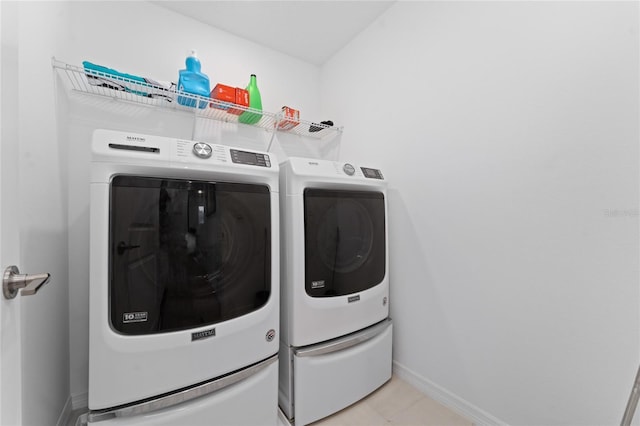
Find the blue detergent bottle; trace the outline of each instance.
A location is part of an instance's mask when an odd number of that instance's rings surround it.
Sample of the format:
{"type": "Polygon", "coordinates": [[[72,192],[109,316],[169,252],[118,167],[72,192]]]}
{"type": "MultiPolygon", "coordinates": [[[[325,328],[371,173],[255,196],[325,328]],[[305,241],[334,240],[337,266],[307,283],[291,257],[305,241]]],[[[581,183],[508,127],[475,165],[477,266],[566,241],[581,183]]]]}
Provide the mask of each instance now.
{"type": "Polygon", "coordinates": [[[195,107],[197,102],[200,109],[205,108],[208,104],[208,99],[210,95],[210,81],[208,76],[201,72],[201,64],[198,58],[195,49],[191,51],[185,62],[187,68],[179,71],[178,88],[178,92],[182,92],[201,96],[207,99],[198,102],[193,98],[182,96],[178,96],[177,100],[179,104],[191,107],[195,107]]]}

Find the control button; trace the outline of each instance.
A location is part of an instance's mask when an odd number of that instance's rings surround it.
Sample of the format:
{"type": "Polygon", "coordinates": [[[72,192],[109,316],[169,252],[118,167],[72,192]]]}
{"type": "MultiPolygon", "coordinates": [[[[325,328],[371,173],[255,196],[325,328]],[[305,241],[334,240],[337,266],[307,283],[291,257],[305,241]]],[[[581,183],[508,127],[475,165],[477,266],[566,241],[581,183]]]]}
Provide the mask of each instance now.
{"type": "Polygon", "coordinates": [[[347,163],[343,166],[343,170],[347,175],[351,176],[354,175],[355,171],[355,170],[354,166],[348,163],[347,163]]]}
{"type": "Polygon", "coordinates": [[[212,149],[210,145],[206,143],[198,142],[193,145],[193,153],[198,157],[204,159],[211,157],[212,153],[212,149]]]}

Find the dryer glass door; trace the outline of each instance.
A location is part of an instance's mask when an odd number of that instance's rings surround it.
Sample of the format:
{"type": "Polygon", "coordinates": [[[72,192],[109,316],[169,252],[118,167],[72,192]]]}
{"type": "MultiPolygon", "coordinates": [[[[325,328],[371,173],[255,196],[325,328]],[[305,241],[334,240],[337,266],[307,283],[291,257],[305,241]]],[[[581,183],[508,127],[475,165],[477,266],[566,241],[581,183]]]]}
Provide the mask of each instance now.
{"type": "Polygon", "coordinates": [[[247,314],[266,304],[271,292],[271,265],[270,196],[268,186],[257,185],[165,179],[131,176],[117,176],[112,179],[110,201],[110,317],[112,329],[131,336],[181,330],[220,322],[247,314]]]}
{"type": "Polygon", "coordinates": [[[377,192],[333,190],[307,188],[304,193],[305,225],[305,290],[310,297],[325,297],[340,296],[360,292],[380,284],[385,277],[386,257],[384,194],[377,192]]]}

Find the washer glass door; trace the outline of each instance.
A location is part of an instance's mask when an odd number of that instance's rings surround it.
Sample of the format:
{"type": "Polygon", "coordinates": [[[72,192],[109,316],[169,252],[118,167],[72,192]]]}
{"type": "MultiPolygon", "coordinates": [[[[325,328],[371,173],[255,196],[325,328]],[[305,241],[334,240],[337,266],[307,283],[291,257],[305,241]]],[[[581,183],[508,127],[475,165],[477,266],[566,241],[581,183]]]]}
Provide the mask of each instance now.
{"type": "Polygon", "coordinates": [[[314,297],[328,297],[346,295],[362,291],[380,284],[385,276],[386,256],[384,195],[379,192],[330,190],[307,188],[304,193],[305,225],[305,288],[308,295],[314,297]]]}
{"type": "Polygon", "coordinates": [[[110,198],[110,318],[112,329],[123,334],[138,335],[182,330],[217,323],[247,314],[266,304],[271,292],[271,264],[270,195],[268,187],[260,185],[167,179],[132,176],[117,176],[112,179],[110,198]]]}

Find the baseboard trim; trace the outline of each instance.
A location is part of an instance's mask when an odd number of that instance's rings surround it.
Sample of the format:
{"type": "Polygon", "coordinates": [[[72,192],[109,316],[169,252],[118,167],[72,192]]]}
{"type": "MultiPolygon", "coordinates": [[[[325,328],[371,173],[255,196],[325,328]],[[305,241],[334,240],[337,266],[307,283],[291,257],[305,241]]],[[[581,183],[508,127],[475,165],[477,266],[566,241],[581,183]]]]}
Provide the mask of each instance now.
{"type": "Polygon", "coordinates": [[[85,392],[83,393],[71,395],[71,402],[72,410],[76,410],[86,408],[88,407],[88,394],[89,393],[85,392]]]}
{"type": "Polygon", "coordinates": [[[72,400],[70,396],[67,399],[63,408],[56,423],[56,426],[66,426],[70,418],[70,417],[72,410],[72,400]]]}
{"type": "Polygon", "coordinates": [[[434,400],[444,405],[470,420],[477,426],[508,426],[507,423],[495,417],[433,382],[422,376],[396,361],[393,361],[393,371],[397,376],[415,387],[434,400]]]}

